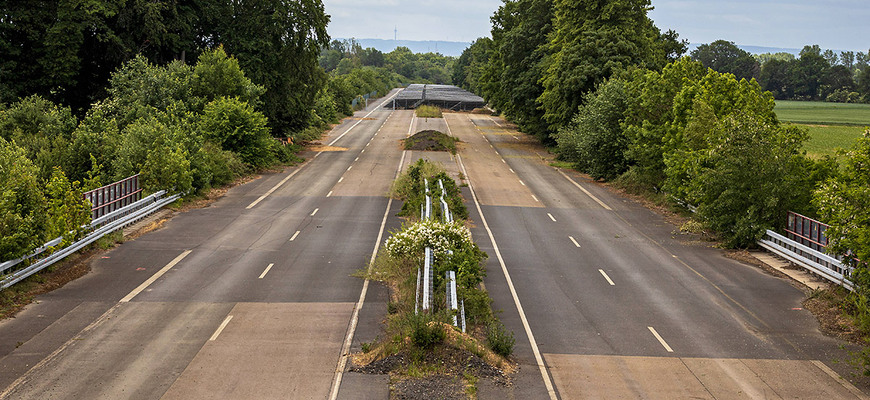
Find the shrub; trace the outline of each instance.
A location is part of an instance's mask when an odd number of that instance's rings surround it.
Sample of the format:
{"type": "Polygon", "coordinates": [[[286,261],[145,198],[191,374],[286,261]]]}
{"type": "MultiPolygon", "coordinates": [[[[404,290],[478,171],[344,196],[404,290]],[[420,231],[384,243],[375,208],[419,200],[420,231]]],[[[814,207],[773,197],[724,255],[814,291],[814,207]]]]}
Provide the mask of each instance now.
{"type": "Polygon", "coordinates": [[[491,320],[486,329],[486,335],[487,341],[491,349],[496,353],[504,357],[509,357],[512,353],[515,343],[515,339],[513,333],[506,330],[501,322],[495,320],[491,320]]]}
{"type": "Polygon", "coordinates": [[[262,168],[274,164],[276,155],[271,151],[274,140],[270,135],[266,117],[261,113],[254,110],[252,106],[237,99],[222,97],[207,104],[201,119],[200,128],[206,137],[221,145],[222,149],[234,152],[243,162],[255,168],[262,168]]]}
{"type": "Polygon", "coordinates": [[[62,247],[67,245],[82,237],[85,231],[82,227],[90,223],[91,219],[91,210],[88,202],[83,199],[81,186],[78,181],[70,182],[60,168],[55,168],[51,178],[46,186],[47,208],[48,219],[47,238],[63,237],[62,247]]]}
{"type": "Polygon", "coordinates": [[[442,118],[443,116],[441,109],[435,106],[421,105],[416,108],[415,112],[417,117],[422,118],[442,118]]]}
{"type": "Polygon", "coordinates": [[[45,242],[47,221],[46,215],[44,211],[45,199],[36,178],[38,171],[31,161],[26,157],[23,149],[0,137],[0,262],[17,258],[28,253],[45,242]]]}
{"type": "Polygon", "coordinates": [[[446,334],[441,323],[431,316],[424,314],[413,314],[409,313],[408,317],[410,324],[411,330],[409,335],[413,344],[419,348],[424,349],[430,349],[443,342],[446,337],[446,334]]]}
{"type": "Polygon", "coordinates": [[[626,98],[623,81],[612,79],[600,86],[596,92],[591,92],[585,96],[585,102],[569,125],[560,130],[555,136],[559,147],[559,154],[562,159],[574,163],[578,169],[589,174],[594,179],[612,180],[627,170],[628,162],[625,153],[628,146],[628,140],[620,125],[625,114],[626,98]]]}
{"type": "Polygon", "coordinates": [[[199,56],[197,64],[193,68],[191,79],[191,87],[193,95],[202,97],[205,102],[210,102],[222,97],[234,97],[255,107],[260,104],[259,97],[265,93],[265,88],[255,84],[249,79],[241,69],[237,60],[233,57],[227,55],[222,46],[204,52],[199,56]]]}

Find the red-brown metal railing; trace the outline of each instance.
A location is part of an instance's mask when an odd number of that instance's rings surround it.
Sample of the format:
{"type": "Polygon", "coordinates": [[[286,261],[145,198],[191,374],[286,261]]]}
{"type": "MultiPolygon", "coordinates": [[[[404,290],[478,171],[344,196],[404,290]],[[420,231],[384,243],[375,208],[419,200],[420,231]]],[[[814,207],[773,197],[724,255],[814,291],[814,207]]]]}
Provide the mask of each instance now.
{"type": "Polygon", "coordinates": [[[89,200],[92,206],[92,218],[95,219],[119,209],[140,200],[142,191],[139,184],[139,173],[119,181],[90,191],[83,194],[84,199],[89,200]]]}

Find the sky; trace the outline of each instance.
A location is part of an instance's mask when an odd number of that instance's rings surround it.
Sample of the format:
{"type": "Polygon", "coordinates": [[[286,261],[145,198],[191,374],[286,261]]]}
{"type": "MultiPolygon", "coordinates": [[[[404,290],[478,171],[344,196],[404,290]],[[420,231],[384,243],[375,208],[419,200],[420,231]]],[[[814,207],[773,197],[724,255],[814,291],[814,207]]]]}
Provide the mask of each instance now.
{"type": "MultiPolygon", "coordinates": [[[[789,48],[800,48],[808,44],[818,44],[824,49],[867,51],[870,47],[870,0],[651,0],[655,9],[649,15],[661,30],[673,29],[692,43],[701,44],[723,39],[743,45],[789,48]]],[[[324,0],[326,11],[332,18],[328,29],[331,37],[392,39],[397,28],[399,40],[422,40],[471,42],[479,37],[488,36],[491,25],[489,18],[501,4],[501,0],[324,0]]]]}

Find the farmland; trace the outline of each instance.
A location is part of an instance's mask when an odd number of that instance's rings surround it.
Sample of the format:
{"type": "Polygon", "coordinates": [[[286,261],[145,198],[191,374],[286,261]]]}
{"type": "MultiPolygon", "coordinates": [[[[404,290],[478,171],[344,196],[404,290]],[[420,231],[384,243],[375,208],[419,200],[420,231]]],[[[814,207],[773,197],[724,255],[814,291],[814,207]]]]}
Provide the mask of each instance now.
{"type": "Polygon", "coordinates": [[[805,146],[807,153],[814,158],[819,158],[829,155],[834,156],[838,148],[848,149],[870,124],[870,105],[864,104],[853,104],[818,102],[786,101],[777,101],[775,112],[781,121],[793,123],[808,130],[810,137],[805,146]]]}

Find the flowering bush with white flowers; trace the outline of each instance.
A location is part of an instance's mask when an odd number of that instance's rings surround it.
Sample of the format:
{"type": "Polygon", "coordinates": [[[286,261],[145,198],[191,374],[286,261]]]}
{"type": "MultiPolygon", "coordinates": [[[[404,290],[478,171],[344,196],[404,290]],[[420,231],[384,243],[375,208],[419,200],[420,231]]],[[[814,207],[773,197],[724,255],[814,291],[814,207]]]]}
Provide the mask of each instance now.
{"type": "Polygon", "coordinates": [[[451,252],[467,249],[475,246],[471,238],[470,231],[460,222],[444,223],[429,219],[410,224],[404,225],[402,229],[386,240],[385,249],[394,257],[401,258],[405,257],[416,258],[422,258],[426,247],[432,247],[436,263],[446,260],[451,252]]]}

